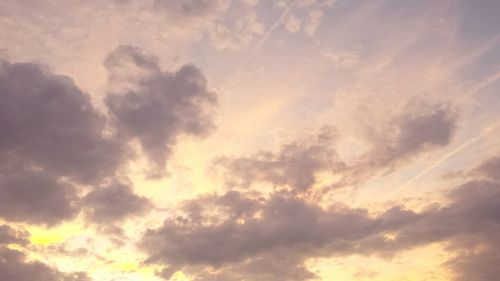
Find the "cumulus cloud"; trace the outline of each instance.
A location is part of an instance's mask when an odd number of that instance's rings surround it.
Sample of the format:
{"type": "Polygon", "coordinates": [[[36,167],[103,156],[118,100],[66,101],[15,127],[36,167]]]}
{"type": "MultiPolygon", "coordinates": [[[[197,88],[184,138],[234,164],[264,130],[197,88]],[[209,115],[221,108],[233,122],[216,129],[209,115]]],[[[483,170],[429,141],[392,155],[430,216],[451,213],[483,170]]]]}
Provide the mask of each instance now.
{"type": "Polygon", "coordinates": [[[175,214],[166,219],[162,227],[147,231],[140,246],[150,255],[146,262],[164,264],[171,272],[183,268],[194,271],[199,280],[223,280],[245,276],[251,280],[279,280],[284,264],[275,261],[277,256],[286,257],[294,261],[288,264],[289,272],[301,273],[301,278],[290,277],[289,280],[311,280],[315,276],[304,268],[304,260],[313,257],[342,256],[355,254],[368,255],[379,254],[384,256],[393,255],[405,250],[438,242],[445,243],[452,257],[446,263],[455,273],[455,280],[490,280],[498,271],[498,233],[500,229],[500,182],[477,178],[455,188],[446,194],[447,204],[431,204],[419,213],[396,205],[379,214],[371,214],[367,209],[346,207],[336,204],[323,208],[290,194],[275,193],[266,198],[256,193],[241,193],[233,191],[221,196],[212,195],[184,202],[175,214]],[[252,275],[250,268],[257,264],[271,270],[268,277],[264,270],[252,275]],[[208,267],[219,270],[204,270],[208,267]],[[385,234],[391,234],[392,238],[388,238],[385,234]]]}
{"type": "MultiPolygon", "coordinates": [[[[374,223],[363,210],[350,212],[342,209],[326,211],[297,199],[276,195],[269,199],[249,198],[233,192],[220,197],[206,198],[196,201],[189,201],[182,209],[184,214],[177,214],[166,220],[161,228],[147,231],[141,245],[149,254],[148,262],[163,263],[173,269],[199,265],[222,268],[223,276],[242,276],[241,269],[250,275],[244,274],[248,279],[253,275],[256,281],[261,277],[267,277],[263,280],[278,280],[277,272],[283,272],[284,264],[288,262],[289,274],[294,273],[303,277],[314,275],[300,268],[302,257],[316,248],[334,241],[351,240],[375,227],[374,223]],[[274,265],[269,262],[271,256],[280,256],[278,252],[292,260],[278,259],[274,265]],[[265,266],[262,271],[255,270],[260,264],[265,266]],[[246,206],[240,210],[234,206],[246,206]]],[[[199,280],[216,280],[216,278],[208,279],[207,273],[200,272],[199,280]]],[[[296,278],[288,280],[302,280],[296,278]]]]}
{"type": "Polygon", "coordinates": [[[7,225],[0,225],[0,245],[5,245],[13,243],[17,244],[21,244],[23,245],[28,243],[26,242],[28,242],[26,238],[27,234],[21,231],[16,230],[7,225]]]}
{"type": "Polygon", "coordinates": [[[222,167],[225,171],[223,172],[225,179],[227,185],[232,188],[243,187],[247,187],[256,182],[267,182],[277,187],[288,187],[296,191],[305,191],[311,188],[315,184],[318,173],[324,171],[334,172],[344,168],[344,164],[340,161],[336,152],[333,147],[336,139],[336,133],[334,129],[330,127],[325,127],[314,137],[301,140],[283,145],[277,153],[262,151],[250,157],[240,157],[236,158],[222,157],[215,161],[216,167],[222,167]]]}
{"type": "Polygon", "coordinates": [[[112,139],[105,136],[105,118],[93,108],[88,95],[80,90],[69,77],[56,75],[38,65],[29,63],[13,64],[6,61],[0,61],[0,128],[2,128],[2,137],[0,141],[0,154],[2,159],[0,167],[19,165],[30,168],[40,169],[50,175],[69,177],[76,181],[84,183],[93,183],[103,178],[113,176],[122,159],[123,149],[119,143],[112,139]]]}
{"type": "Polygon", "coordinates": [[[88,95],[80,90],[69,77],[54,74],[43,66],[31,63],[11,63],[4,60],[0,61],[0,127],[2,131],[0,142],[0,216],[11,221],[51,225],[75,217],[78,213],[82,203],[79,197],[79,187],[83,184],[92,188],[84,200],[88,216],[93,221],[119,220],[131,215],[143,213],[151,206],[147,199],[134,195],[129,186],[120,184],[91,190],[115,179],[120,168],[131,158],[130,141],[137,140],[152,164],[151,170],[161,175],[179,135],[204,136],[214,127],[211,116],[212,107],[216,102],[215,93],[209,89],[205,78],[199,69],[191,65],[184,66],[172,73],[161,71],[156,57],[134,47],[120,46],[108,56],[104,64],[110,71],[112,80],[128,82],[135,87],[119,93],[111,93],[106,100],[112,122],[94,108],[88,95]],[[113,205],[105,204],[105,200],[113,201],[113,205]]]}
{"type": "Polygon", "coordinates": [[[0,225],[0,276],[1,280],[32,281],[91,281],[85,273],[63,273],[40,262],[36,261],[27,261],[25,256],[21,251],[9,249],[7,245],[12,243],[16,244],[25,245],[28,243],[26,239],[27,238],[25,233],[17,231],[6,225],[0,225]]]}
{"type": "Polygon", "coordinates": [[[35,261],[29,262],[21,252],[0,246],[0,272],[2,280],[31,281],[90,281],[91,279],[84,273],[62,273],[40,262],[35,261]]]}
{"type": "Polygon", "coordinates": [[[136,195],[130,186],[126,184],[117,183],[111,185],[95,189],[87,194],[82,200],[83,205],[86,211],[87,216],[90,221],[100,223],[111,224],[127,218],[143,214],[150,210],[152,206],[151,202],[147,198],[136,195]]]}
{"type": "Polygon", "coordinates": [[[46,224],[51,225],[75,217],[79,210],[79,200],[76,189],[72,184],[59,182],[55,179],[47,176],[39,172],[21,171],[12,171],[7,175],[0,175],[0,216],[10,221],[33,223],[34,224],[46,224]]]}
{"type": "Polygon", "coordinates": [[[116,127],[118,137],[122,139],[139,141],[142,149],[153,166],[151,175],[159,175],[163,174],[168,160],[179,135],[195,136],[199,137],[207,135],[214,126],[212,118],[212,108],[217,101],[215,93],[209,89],[207,81],[202,72],[193,65],[186,65],[173,72],[161,71],[158,66],[149,57],[145,57],[140,49],[126,46],[121,46],[111,53],[106,64],[110,71],[116,71],[115,66],[119,65],[119,59],[123,59],[141,69],[147,69],[148,73],[142,78],[138,80],[135,88],[123,93],[113,93],[107,96],[106,102],[116,127]]]}
{"type": "Polygon", "coordinates": [[[395,229],[399,225],[412,222],[407,218],[413,218],[415,214],[398,208],[392,209],[378,217],[371,217],[366,209],[353,209],[341,206],[334,206],[324,209],[300,199],[280,194],[275,194],[266,199],[260,197],[246,196],[237,192],[230,192],[220,197],[212,196],[186,202],[176,214],[166,220],[161,228],[147,231],[141,245],[149,255],[147,262],[164,264],[171,272],[185,267],[196,270],[196,266],[206,266],[218,268],[221,275],[213,276],[203,270],[198,270],[196,274],[200,280],[224,280],[244,276],[250,280],[279,280],[285,276],[287,280],[307,280],[316,276],[307,270],[303,264],[304,260],[310,257],[365,252],[376,252],[373,248],[360,249],[360,245],[365,244],[370,245],[375,243],[364,242],[374,238],[382,239],[383,232],[395,229]]]}
{"type": "Polygon", "coordinates": [[[0,125],[2,136],[0,140],[0,216],[6,219],[21,222],[52,224],[74,217],[79,211],[77,190],[72,183],[93,184],[113,176],[124,158],[124,148],[119,142],[105,135],[105,118],[93,108],[88,95],[79,90],[70,78],[53,74],[39,65],[27,63],[15,64],[2,60],[0,64],[0,125]]]}
{"type": "Polygon", "coordinates": [[[338,176],[340,180],[334,183],[331,187],[342,187],[356,185],[364,182],[371,177],[381,171],[392,171],[397,167],[406,163],[421,154],[446,145],[451,141],[455,130],[457,115],[454,110],[443,105],[417,105],[419,102],[413,102],[413,109],[408,105],[402,111],[391,118],[383,131],[370,124],[364,127],[366,133],[363,140],[367,145],[367,149],[353,160],[348,162],[340,157],[336,147],[338,139],[336,129],[330,126],[324,127],[314,136],[282,145],[278,152],[262,151],[246,157],[221,157],[215,160],[214,167],[221,170],[226,185],[231,188],[246,188],[257,182],[268,183],[279,189],[290,189],[297,192],[302,192],[310,190],[315,186],[319,173],[327,173],[338,176]]]}
{"type": "Polygon", "coordinates": [[[375,127],[368,128],[369,132],[367,137],[369,142],[372,147],[363,158],[369,164],[377,166],[384,166],[391,165],[414,156],[426,150],[447,145],[451,140],[455,130],[457,115],[455,111],[445,105],[438,104],[434,105],[420,105],[418,101],[412,101],[405,106],[400,114],[396,114],[391,120],[387,131],[377,131],[375,127]]]}

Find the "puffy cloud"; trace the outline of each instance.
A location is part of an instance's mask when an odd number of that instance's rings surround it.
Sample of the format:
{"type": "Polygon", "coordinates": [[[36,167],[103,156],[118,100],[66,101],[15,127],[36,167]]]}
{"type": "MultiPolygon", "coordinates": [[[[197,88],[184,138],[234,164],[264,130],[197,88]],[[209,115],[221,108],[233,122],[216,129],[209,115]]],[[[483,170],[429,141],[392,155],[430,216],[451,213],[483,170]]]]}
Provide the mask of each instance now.
{"type": "Polygon", "coordinates": [[[10,221],[24,222],[36,224],[46,224],[50,225],[65,220],[73,218],[79,211],[79,200],[76,189],[72,184],[60,182],[39,172],[19,171],[12,172],[7,175],[0,175],[0,216],[10,221]]]}
{"type": "Polygon", "coordinates": [[[84,273],[76,273],[70,274],[62,273],[40,262],[27,262],[24,256],[21,252],[4,247],[0,247],[0,273],[3,280],[30,281],[91,281],[84,273]]]}
{"type": "MultiPolygon", "coordinates": [[[[0,143],[0,216],[11,221],[51,225],[74,217],[78,214],[81,204],[77,186],[86,185],[94,188],[117,178],[117,171],[130,159],[130,140],[138,140],[157,174],[161,173],[179,135],[204,136],[214,127],[211,117],[211,110],[216,101],[215,93],[208,89],[206,80],[200,70],[193,66],[185,66],[173,73],[161,71],[156,58],[137,48],[122,45],[111,53],[105,62],[105,66],[110,70],[112,79],[128,81],[137,87],[122,94],[114,93],[109,95],[106,100],[113,122],[108,122],[107,118],[93,107],[89,96],[78,88],[70,78],[54,74],[40,65],[29,63],[11,63],[4,60],[0,61],[0,125],[2,132],[0,143]]],[[[129,187],[122,184],[89,191],[84,201],[88,216],[93,221],[119,220],[130,215],[143,213],[151,206],[147,199],[134,195],[129,187]],[[102,200],[111,200],[114,205],[106,205],[102,200]]]]}
{"type": "Polygon", "coordinates": [[[28,168],[42,169],[45,173],[57,176],[64,176],[83,183],[93,183],[102,178],[112,176],[119,165],[123,151],[121,146],[115,141],[105,136],[105,118],[93,108],[88,95],[79,90],[70,78],[53,74],[39,65],[26,63],[22,64],[12,64],[6,61],[0,61],[0,128],[2,128],[2,137],[0,141],[1,168],[9,166],[21,165],[28,168]]]}
{"type": "Polygon", "coordinates": [[[215,161],[215,165],[226,170],[224,173],[225,181],[228,186],[233,188],[250,186],[253,182],[268,182],[277,187],[289,187],[296,191],[305,191],[313,187],[316,181],[316,177],[319,172],[326,171],[334,172],[344,168],[344,164],[340,162],[337,154],[333,147],[336,139],[336,133],[334,129],[330,127],[324,127],[316,136],[283,145],[277,153],[273,153],[266,151],[262,151],[250,157],[229,158],[225,157],[220,158],[215,161]]]}
{"type": "Polygon", "coordinates": [[[315,136],[282,145],[278,152],[262,151],[248,157],[221,157],[215,161],[215,168],[222,168],[224,179],[227,185],[232,188],[247,187],[254,183],[259,182],[269,183],[278,189],[285,188],[300,192],[311,190],[316,185],[318,174],[324,172],[339,176],[341,179],[332,186],[337,187],[360,184],[382,170],[390,171],[419,155],[439,147],[446,146],[451,140],[454,132],[457,115],[455,111],[443,105],[418,105],[418,102],[413,102],[413,109],[408,105],[401,112],[390,119],[387,126],[383,126],[384,130],[380,130],[374,126],[369,125],[364,128],[367,132],[363,138],[368,147],[364,152],[348,163],[341,158],[336,149],[337,142],[336,131],[335,127],[324,127],[315,136]]]}
{"type": "Polygon", "coordinates": [[[114,222],[127,218],[143,214],[149,210],[152,206],[151,202],[146,198],[134,194],[132,189],[129,185],[117,183],[108,186],[95,189],[86,195],[82,200],[83,205],[85,209],[89,220],[94,222],[111,224],[114,222]]]}
{"type": "Polygon", "coordinates": [[[206,79],[199,69],[191,65],[184,66],[174,72],[160,71],[158,65],[154,64],[150,57],[145,57],[138,48],[123,46],[118,48],[109,56],[107,66],[112,71],[116,71],[115,66],[119,65],[118,60],[122,59],[133,64],[140,69],[148,69],[147,74],[137,81],[136,87],[124,93],[107,95],[106,104],[115,123],[119,138],[138,140],[143,151],[147,156],[153,166],[152,175],[161,175],[164,170],[179,135],[204,136],[214,127],[211,114],[212,108],[216,101],[216,95],[208,86],[206,79]]]}
{"type": "Polygon", "coordinates": [[[7,225],[0,225],[0,245],[5,245],[13,243],[20,244],[25,244],[29,241],[26,240],[26,233],[19,231],[16,230],[7,225]]]}
{"type": "Polygon", "coordinates": [[[429,149],[447,145],[451,141],[455,128],[457,113],[444,105],[422,105],[417,101],[412,101],[406,106],[405,106],[401,113],[394,116],[390,122],[390,127],[384,132],[371,128],[371,132],[368,137],[372,147],[364,157],[367,163],[376,166],[383,166],[392,165],[409,158],[429,149]]]}
{"type": "Polygon", "coordinates": [[[0,127],[2,131],[0,142],[0,216],[9,220],[33,223],[53,224],[74,217],[79,210],[77,191],[72,182],[92,184],[109,177],[113,177],[124,156],[124,147],[112,138],[105,136],[105,118],[93,108],[88,95],[79,90],[69,77],[55,75],[38,65],[28,63],[14,64],[1,60],[0,65],[0,127]]]}
{"type": "Polygon", "coordinates": [[[387,246],[379,249],[378,242],[384,242],[383,234],[395,229],[400,225],[409,223],[416,218],[416,214],[396,208],[392,209],[378,217],[371,217],[366,210],[335,206],[325,209],[299,199],[276,194],[268,199],[251,199],[253,207],[237,215],[233,208],[223,204],[229,201],[220,199],[230,196],[242,201],[242,197],[230,193],[212,201],[202,200],[198,202],[197,208],[187,208],[186,213],[167,219],[162,227],[156,230],[148,230],[141,245],[149,254],[148,262],[165,264],[170,274],[182,268],[196,276],[194,280],[231,280],[242,278],[249,280],[312,280],[316,275],[305,268],[304,261],[311,257],[339,255],[347,255],[355,253],[370,254],[382,251],[394,250],[387,246]],[[205,270],[206,266],[218,269],[215,274],[213,270],[205,270]]]}
{"type": "MultiPolygon", "coordinates": [[[[183,267],[206,266],[221,268],[222,277],[228,275],[227,279],[244,276],[250,280],[279,280],[284,276],[291,276],[286,280],[305,280],[311,278],[315,275],[305,269],[303,262],[307,257],[337,254],[346,254],[369,251],[358,247],[372,236],[381,238],[382,233],[393,229],[398,225],[411,222],[404,220],[415,216],[400,209],[393,209],[377,218],[371,217],[366,210],[335,206],[326,210],[297,198],[276,194],[267,199],[246,197],[236,192],[231,192],[219,197],[207,197],[185,203],[181,213],[173,215],[165,221],[161,228],[147,231],[141,245],[149,254],[148,262],[165,264],[171,272],[183,267]]],[[[219,276],[211,276],[202,270],[195,273],[202,277],[198,280],[219,280],[219,276]]]]}
{"type": "Polygon", "coordinates": [[[197,280],[230,280],[244,276],[250,280],[278,280],[283,277],[283,268],[287,268],[290,275],[286,280],[306,280],[314,278],[314,274],[307,271],[303,262],[310,257],[340,256],[356,254],[368,255],[379,254],[384,256],[393,255],[405,250],[438,242],[444,243],[452,256],[446,264],[455,272],[455,280],[489,280],[499,271],[496,265],[500,262],[498,254],[498,234],[500,230],[500,182],[474,179],[447,192],[447,205],[431,204],[419,213],[396,206],[376,215],[367,210],[335,205],[323,208],[287,193],[275,193],[265,198],[256,193],[239,193],[233,191],[221,196],[207,196],[184,202],[177,212],[168,217],[160,228],[147,230],[140,246],[150,255],[146,262],[164,264],[170,273],[183,268],[196,276],[197,280]],[[251,271],[257,264],[261,271],[251,271]],[[217,268],[217,271],[204,270],[208,267],[217,268]]]}
{"type": "Polygon", "coordinates": [[[0,225],[0,276],[1,280],[32,281],[90,281],[90,280],[85,273],[62,273],[38,261],[27,261],[23,253],[17,250],[13,250],[7,247],[8,244],[14,243],[24,245],[28,243],[26,239],[26,234],[22,232],[17,231],[6,225],[0,225]]]}

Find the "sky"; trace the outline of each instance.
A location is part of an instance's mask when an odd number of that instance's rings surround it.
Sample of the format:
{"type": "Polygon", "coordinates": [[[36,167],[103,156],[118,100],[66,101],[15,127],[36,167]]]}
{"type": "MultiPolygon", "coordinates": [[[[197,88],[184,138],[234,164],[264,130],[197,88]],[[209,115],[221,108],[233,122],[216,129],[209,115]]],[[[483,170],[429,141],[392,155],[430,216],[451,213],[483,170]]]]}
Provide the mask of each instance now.
{"type": "Polygon", "coordinates": [[[496,0],[370,0],[1,0],[0,5],[0,281],[364,281],[496,281],[500,273],[500,29],[500,1],[496,0]]]}

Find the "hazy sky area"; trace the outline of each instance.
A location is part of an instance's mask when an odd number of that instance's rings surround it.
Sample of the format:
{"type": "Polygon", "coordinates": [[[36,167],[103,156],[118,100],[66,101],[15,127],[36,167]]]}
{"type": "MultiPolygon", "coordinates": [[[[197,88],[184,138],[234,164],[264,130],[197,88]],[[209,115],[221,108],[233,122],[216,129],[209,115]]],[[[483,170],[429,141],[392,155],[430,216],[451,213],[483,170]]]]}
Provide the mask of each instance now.
{"type": "Polygon", "coordinates": [[[0,0],[0,281],[366,281],[497,281],[500,275],[500,0],[21,0],[0,0]]]}

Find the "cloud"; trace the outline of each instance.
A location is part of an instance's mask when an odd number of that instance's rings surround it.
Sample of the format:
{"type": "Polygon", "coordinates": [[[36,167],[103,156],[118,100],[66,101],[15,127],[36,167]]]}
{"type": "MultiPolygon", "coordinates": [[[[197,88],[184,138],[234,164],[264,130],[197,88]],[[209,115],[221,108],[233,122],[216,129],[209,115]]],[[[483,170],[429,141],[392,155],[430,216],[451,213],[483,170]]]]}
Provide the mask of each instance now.
{"type": "Polygon", "coordinates": [[[321,10],[313,10],[309,12],[309,16],[308,20],[305,24],[304,26],[304,30],[309,36],[313,36],[320,25],[321,22],[324,16],[324,12],[321,10]]]}
{"type": "Polygon", "coordinates": [[[147,70],[145,76],[137,81],[136,88],[123,93],[113,93],[107,96],[105,102],[116,126],[118,138],[128,140],[137,140],[153,167],[151,171],[152,175],[163,175],[168,159],[171,155],[175,144],[179,135],[184,135],[201,137],[207,135],[214,127],[212,116],[212,109],[217,101],[216,94],[208,88],[207,80],[199,69],[192,65],[183,66],[176,71],[172,72],[161,71],[151,58],[144,56],[140,49],[127,46],[121,46],[111,53],[107,60],[107,66],[111,72],[115,71],[120,59],[125,60],[138,68],[147,70]]]}
{"type": "Polygon", "coordinates": [[[25,257],[21,252],[4,247],[0,247],[0,273],[3,280],[30,281],[90,281],[91,279],[84,273],[62,273],[40,262],[35,261],[31,262],[26,261],[25,257]]]}
{"type": "Polygon", "coordinates": [[[418,156],[449,144],[453,139],[459,114],[455,109],[445,104],[430,104],[417,100],[410,100],[396,114],[388,113],[387,121],[374,125],[368,120],[360,130],[362,134],[362,141],[367,145],[367,149],[352,161],[349,166],[342,174],[343,179],[333,186],[337,187],[361,184],[379,172],[392,172],[397,168],[411,161],[418,156]]]}
{"type": "Polygon", "coordinates": [[[362,62],[362,48],[354,48],[353,50],[343,51],[338,52],[333,50],[325,49],[321,50],[321,55],[326,58],[332,61],[333,65],[337,68],[343,70],[352,70],[358,67],[362,62]]]}
{"type": "Polygon", "coordinates": [[[62,183],[39,172],[27,171],[19,171],[15,172],[11,172],[7,175],[0,175],[0,216],[9,221],[24,222],[36,224],[45,224],[52,225],[64,220],[72,219],[79,213],[79,201],[76,188],[72,185],[68,183],[62,183]]]}
{"type": "MultiPolygon", "coordinates": [[[[294,264],[316,248],[326,245],[330,242],[337,242],[353,240],[372,231],[375,225],[364,211],[347,211],[342,209],[327,211],[298,199],[276,195],[267,200],[244,198],[241,194],[232,192],[219,198],[215,197],[188,202],[183,208],[186,214],[177,214],[166,220],[161,228],[147,231],[141,245],[149,254],[148,262],[165,264],[174,268],[181,268],[186,266],[201,265],[223,268],[227,265],[231,268],[234,266],[248,270],[260,263],[268,264],[266,256],[278,251],[286,254],[285,256],[293,257],[294,264]],[[248,207],[237,211],[235,207],[243,203],[248,207]]],[[[279,261],[274,265],[267,265],[271,273],[282,268],[279,261]]],[[[295,268],[290,266],[291,271],[299,272],[295,268]]],[[[305,275],[313,276],[306,271],[305,275]]],[[[267,274],[262,270],[261,275],[267,274]]]]}
{"type": "Polygon", "coordinates": [[[191,25],[200,26],[215,19],[227,9],[230,1],[226,0],[191,0],[187,1],[179,0],[154,0],[153,5],[154,9],[163,13],[166,19],[178,25],[191,25]]]}
{"type": "Polygon", "coordinates": [[[85,273],[62,273],[38,261],[27,261],[25,256],[22,252],[8,248],[7,245],[13,243],[23,245],[27,245],[26,235],[24,232],[17,231],[6,225],[0,225],[0,276],[1,280],[32,281],[90,281],[90,280],[85,273]]]}
{"type": "Polygon", "coordinates": [[[1,168],[19,165],[23,167],[42,170],[47,174],[57,177],[64,176],[82,183],[93,183],[101,179],[113,176],[123,157],[123,148],[118,142],[105,136],[105,118],[93,108],[88,95],[79,90],[70,78],[53,74],[39,65],[27,63],[19,64],[12,64],[6,61],[0,61],[0,125],[2,136],[0,142],[1,168]]]}
{"type": "Polygon", "coordinates": [[[119,142],[105,135],[105,118],[93,108],[88,95],[79,90],[70,78],[53,74],[39,65],[27,63],[15,64],[2,60],[0,64],[0,125],[2,137],[0,141],[0,216],[8,220],[38,224],[54,224],[74,217],[79,209],[77,190],[73,183],[92,184],[114,176],[125,154],[125,149],[119,142]]]}
{"type": "Polygon", "coordinates": [[[253,39],[260,35],[264,34],[264,26],[258,17],[256,11],[246,9],[245,10],[235,14],[231,19],[226,19],[223,21],[217,21],[215,25],[209,30],[211,41],[214,46],[219,49],[225,49],[236,50],[241,49],[248,45],[253,39]]]}
{"type": "Polygon", "coordinates": [[[106,182],[114,182],[120,168],[131,159],[130,141],[138,140],[151,163],[151,170],[161,175],[179,135],[204,136],[214,127],[211,117],[212,106],[216,103],[215,93],[208,89],[207,82],[200,70],[191,65],[185,66],[173,73],[161,71],[155,56],[147,54],[140,49],[128,46],[120,46],[108,56],[105,64],[115,82],[124,81],[137,86],[122,93],[111,93],[104,103],[109,106],[112,122],[94,108],[88,95],[80,90],[69,77],[53,74],[50,70],[33,63],[11,63],[4,60],[0,61],[0,126],[2,133],[0,144],[0,216],[11,221],[51,225],[74,218],[79,212],[82,203],[79,195],[82,185],[91,188],[84,201],[88,217],[92,222],[103,222],[107,220],[120,220],[126,217],[143,213],[151,206],[148,200],[133,194],[130,187],[120,184],[94,189],[106,182]],[[112,205],[104,204],[106,200],[113,201],[112,205]]]}
{"type": "Polygon", "coordinates": [[[143,214],[150,210],[152,206],[151,202],[147,198],[136,195],[130,186],[125,184],[116,183],[105,187],[97,188],[87,194],[82,200],[88,219],[93,222],[109,224],[131,217],[143,214]]]}
{"type": "Polygon", "coordinates": [[[296,16],[292,14],[288,17],[288,18],[285,24],[285,28],[291,33],[294,33],[299,32],[302,26],[302,20],[296,16]]]}
{"type": "Polygon", "coordinates": [[[28,240],[26,239],[27,234],[23,232],[19,231],[16,230],[7,225],[0,225],[0,245],[5,245],[13,243],[17,244],[21,244],[23,245],[28,243],[28,240]]]}
{"type": "Polygon", "coordinates": [[[496,181],[500,181],[500,156],[494,156],[496,157],[492,157],[487,160],[475,170],[480,175],[496,181]]]}
{"type": "Polygon", "coordinates": [[[335,1],[331,0],[327,0],[323,1],[319,0],[298,0],[294,1],[288,0],[274,0],[273,3],[274,7],[282,9],[293,3],[293,7],[294,13],[289,16],[285,25],[286,30],[291,33],[296,33],[302,29],[307,35],[312,36],[316,33],[316,31],[320,26],[323,20],[326,11],[334,5],[335,1]]]}
{"type": "Polygon", "coordinates": [[[337,136],[336,128],[329,126],[324,127],[313,137],[307,137],[282,145],[277,152],[265,151],[260,151],[248,157],[220,157],[214,161],[215,171],[221,171],[226,185],[232,189],[247,188],[257,182],[270,184],[277,189],[290,189],[296,192],[304,192],[317,187],[317,179],[320,173],[324,173],[339,176],[340,180],[328,187],[336,187],[354,186],[362,183],[381,171],[392,172],[396,167],[403,165],[417,156],[437,148],[445,146],[451,141],[455,130],[457,115],[456,111],[444,105],[438,104],[423,104],[416,101],[411,101],[412,106],[406,105],[384,125],[365,124],[361,131],[365,131],[362,141],[366,143],[367,148],[351,161],[346,161],[340,157],[337,148],[337,142],[341,136],[337,136]]]}
{"type": "Polygon", "coordinates": [[[421,104],[417,101],[411,101],[403,108],[401,113],[395,115],[390,122],[390,127],[385,131],[376,131],[376,127],[368,128],[373,131],[367,136],[373,148],[367,153],[365,161],[377,166],[384,166],[396,163],[401,160],[407,159],[429,149],[447,145],[451,140],[455,130],[457,114],[453,109],[441,104],[421,104]]]}
{"type": "Polygon", "coordinates": [[[323,208],[288,193],[275,193],[266,198],[258,193],[241,193],[233,191],[220,196],[212,195],[184,202],[178,210],[166,219],[160,228],[147,230],[140,246],[150,255],[146,262],[163,264],[173,272],[180,269],[191,271],[201,280],[228,280],[245,276],[252,280],[278,280],[287,261],[294,261],[286,265],[289,271],[304,274],[301,278],[291,277],[286,280],[311,280],[315,276],[304,268],[304,261],[312,257],[348,256],[353,254],[390,256],[406,250],[439,242],[445,245],[450,257],[446,265],[455,272],[455,280],[488,280],[498,272],[498,233],[500,229],[500,182],[480,179],[474,179],[453,189],[446,194],[447,204],[432,204],[418,212],[395,206],[377,214],[371,214],[367,209],[346,207],[336,204],[323,208]],[[258,265],[270,271],[250,272],[251,267],[258,265]],[[275,258],[287,257],[284,261],[275,258]]]}
{"type": "Polygon", "coordinates": [[[330,127],[324,127],[316,136],[293,142],[283,145],[277,153],[273,153],[266,151],[261,151],[249,157],[240,157],[236,158],[222,157],[215,161],[215,166],[225,170],[223,174],[225,178],[226,185],[232,188],[247,187],[256,182],[267,182],[276,187],[288,187],[295,191],[305,191],[313,187],[316,182],[317,173],[324,171],[334,172],[342,169],[344,165],[340,161],[336,152],[333,147],[337,137],[334,129],[330,127]]]}

